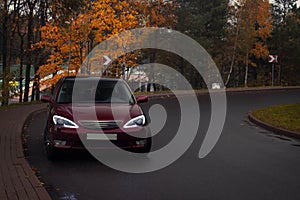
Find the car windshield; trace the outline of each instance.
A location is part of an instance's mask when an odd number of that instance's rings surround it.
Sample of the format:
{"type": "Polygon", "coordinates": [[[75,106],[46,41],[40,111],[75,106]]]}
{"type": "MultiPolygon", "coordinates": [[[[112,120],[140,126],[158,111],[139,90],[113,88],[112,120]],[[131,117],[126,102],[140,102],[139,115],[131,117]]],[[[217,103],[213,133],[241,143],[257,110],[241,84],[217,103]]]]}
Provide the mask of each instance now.
{"type": "Polygon", "coordinates": [[[132,94],[128,88],[123,81],[116,80],[90,79],[82,79],[74,79],[68,80],[68,79],[63,82],[58,93],[57,100],[58,103],[125,103],[130,104],[135,103],[133,99],[132,94]]]}

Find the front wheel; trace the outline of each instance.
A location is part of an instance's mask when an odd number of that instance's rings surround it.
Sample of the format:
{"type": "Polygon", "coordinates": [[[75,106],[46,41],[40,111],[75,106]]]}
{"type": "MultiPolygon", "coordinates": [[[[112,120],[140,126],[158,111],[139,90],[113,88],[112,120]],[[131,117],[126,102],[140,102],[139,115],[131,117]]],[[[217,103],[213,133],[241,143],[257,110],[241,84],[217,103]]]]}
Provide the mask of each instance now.
{"type": "Polygon", "coordinates": [[[51,145],[46,133],[45,131],[44,136],[44,147],[47,158],[50,160],[54,159],[57,155],[57,149],[51,145]]]}
{"type": "Polygon", "coordinates": [[[56,158],[57,156],[57,149],[54,147],[50,145],[46,145],[45,147],[46,155],[49,160],[52,160],[56,158]]]}
{"type": "Polygon", "coordinates": [[[144,147],[137,148],[137,152],[140,153],[149,153],[151,151],[152,143],[152,137],[149,137],[148,139],[147,137],[144,147]]]}

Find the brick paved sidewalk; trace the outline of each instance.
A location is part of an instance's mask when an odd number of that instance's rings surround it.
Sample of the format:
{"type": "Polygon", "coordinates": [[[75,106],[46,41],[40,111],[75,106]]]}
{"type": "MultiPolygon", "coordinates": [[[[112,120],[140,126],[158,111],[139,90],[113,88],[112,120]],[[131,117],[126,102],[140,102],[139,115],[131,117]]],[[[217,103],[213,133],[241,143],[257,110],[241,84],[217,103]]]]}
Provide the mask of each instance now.
{"type": "Polygon", "coordinates": [[[40,199],[45,200],[51,199],[48,193],[38,180],[24,156],[21,138],[22,127],[30,113],[37,111],[41,109],[46,108],[46,104],[35,104],[33,105],[23,105],[12,107],[4,108],[0,108],[0,200],[11,200],[15,199],[30,200],[36,200],[40,199]]]}

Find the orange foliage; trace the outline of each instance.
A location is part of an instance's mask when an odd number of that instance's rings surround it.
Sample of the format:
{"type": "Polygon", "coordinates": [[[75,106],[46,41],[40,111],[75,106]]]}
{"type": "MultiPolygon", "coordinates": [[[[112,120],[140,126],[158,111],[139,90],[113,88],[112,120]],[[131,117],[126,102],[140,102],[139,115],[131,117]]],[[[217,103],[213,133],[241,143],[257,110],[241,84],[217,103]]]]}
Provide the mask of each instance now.
{"type": "Polygon", "coordinates": [[[258,28],[256,31],[256,37],[259,38],[259,41],[256,41],[254,47],[250,52],[257,58],[265,58],[269,55],[269,51],[267,46],[266,44],[266,40],[270,37],[271,37],[272,26],[271,9],[270,5],[268,0],[260,0],[258,1],[257,2],[257,8],[256,19],[255,19],[258,26],[258,28]]]}
{"type": "MultiPolygon", "coordinates": [[[[152,26],[163,27],[172,27],[176,22],[176,18],[174,14],[176,4],[159,0],[154,1],[142,0],[97,0],[88,3],[86,13],[81,13],[76,16],[73,15],[73,19],[69,20],[67,24],[60,25],[58,21],[53,20],[48,22],[45,26],[41,28],[41,32],[42,40],[34,47],[45,49],[49,54],[47,63],[39,68],[38,72],[42,80],[41,84],[52,86],[58,81],[60,77],[67,75],[69,70],[70,75],[75,74],[78,70],[86,57],[93,47],[112,36],[129,29],[140,27],[152,26]]],[[[133,66],[137,59],[137,54],[131,54],[121,57],[118,63],[126,62],[129,65],[133,66]]],[[[137,38],[124,38],[120,39],[124,46],[129,45],[128,43],[133,42],[137,38]]],[[[99,64],[99,60],[94,62],[99,64]]]]}
{"type": "MultiPolygon", "coordinates": [[[[240,0],[239,2],[241,6],[240,11],[240,15],[238,16],[240,33],[240,39],[241,41],[240,48],[244,50],[246,54],[250,54],[249,53],[253,55],[257,58],[266,58],[269,54],[268,47],[266,46],[266,42],[269,37],[271,37],[272,26],[271,7],[268,0],[240,0]]],[[[257,65],[249,60],[248,60],[253,67],[257,65]]]]}

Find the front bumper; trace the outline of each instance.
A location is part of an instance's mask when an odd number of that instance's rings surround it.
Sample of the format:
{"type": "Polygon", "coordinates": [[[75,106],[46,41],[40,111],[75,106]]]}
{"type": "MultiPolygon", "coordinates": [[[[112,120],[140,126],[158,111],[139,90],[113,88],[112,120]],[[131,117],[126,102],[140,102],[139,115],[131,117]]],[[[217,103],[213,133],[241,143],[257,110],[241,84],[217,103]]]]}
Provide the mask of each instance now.
{"type": "Polygon", "coordinates": [[[120,129],[108,130],[93,130],[78,128],[78,129],[59,127],[54,125],[48,132],[47,137],[49,144],[50,145],[56,148],[81,149],[105,149],[118,148],[127,149],[144,147],[146,144],[146,138],[150,136],[150,131],[148,127],[141,127],[131,128],[125,131],[120,129]]]}

